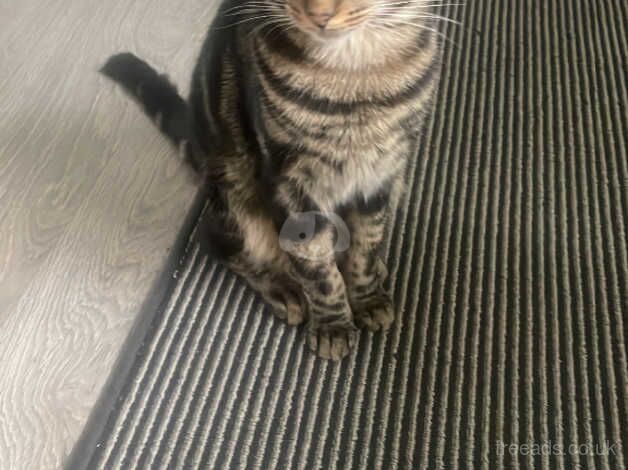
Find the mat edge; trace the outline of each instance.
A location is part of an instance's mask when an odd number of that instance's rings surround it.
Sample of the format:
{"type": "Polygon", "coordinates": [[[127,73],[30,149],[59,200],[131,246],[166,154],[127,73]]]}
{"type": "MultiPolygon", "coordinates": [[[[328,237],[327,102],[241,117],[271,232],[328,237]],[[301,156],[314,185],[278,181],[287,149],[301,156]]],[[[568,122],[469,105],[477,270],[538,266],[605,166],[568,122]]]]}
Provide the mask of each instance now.
{"type": "Polygon", "coordinates": [[[125,340],[115,361],[110,374],[93,407],[79,438],[74,445],[71,451],[65,458],[62,467],[67,470],[86,470],[94,454],[97,450],[98,443],[106,431],[112,413],[132,370],[134,360],[153,321],[165,306],[175,285],[172,281],[174,273],[185,262],[186,250],[190,243],[195,228],[204,208],[208,192],[206,188],[199,187],[178,234],[162,267],[162,271],[153,283],[125,340]]]}

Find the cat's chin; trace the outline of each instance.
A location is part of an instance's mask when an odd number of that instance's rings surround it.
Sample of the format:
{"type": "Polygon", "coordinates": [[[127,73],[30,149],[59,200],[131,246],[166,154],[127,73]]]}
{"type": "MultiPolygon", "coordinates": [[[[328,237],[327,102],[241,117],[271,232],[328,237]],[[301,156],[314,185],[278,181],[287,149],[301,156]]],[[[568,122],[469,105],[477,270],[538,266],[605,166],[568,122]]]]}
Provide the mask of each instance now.
{"type": "Polygon", "coordinates": [[[313,27],[306,27],[299,25],[297,26],[301,33],[311,40],[317,43],[332,43],[340,39],[348,38],[358,30],[358,27],[345,28],[341,29],[320,29],[313,27]]]}
{"type": "Polygon", "coordinates": [[[317,33],[316,36],[323,40],[332,40],[346,37],[350,35],[355,32],[356,28],[347,28],[349,29],[329,30],[324,30],[317,33]]]}
{"type": "Polygon", "coordinates": [[[391,56],[390,49],[383,44],[376,41],[377,37],[364,28],[357,28],[345,34],[334,38],[324,38],[320,40],[311,40],[309,50],[310,56],[323,66],[331,68],[357,71],[379,66],[386,62],[391,56]]]}

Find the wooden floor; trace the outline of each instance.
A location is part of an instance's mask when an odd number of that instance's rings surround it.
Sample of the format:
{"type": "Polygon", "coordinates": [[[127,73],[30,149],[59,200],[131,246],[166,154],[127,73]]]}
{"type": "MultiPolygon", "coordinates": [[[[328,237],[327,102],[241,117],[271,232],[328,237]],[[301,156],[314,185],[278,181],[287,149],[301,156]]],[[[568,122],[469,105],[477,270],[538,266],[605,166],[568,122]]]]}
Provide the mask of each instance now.
{"type": "Polygon", "coordinates": [[[215,6],[214,1],[116,0],[25,0],[0,4],[0,469],[58,469],[77,440],[111,370],[118,353],[163,265],[197,192],[190,174],[179,162],[174,151],[126,96],[98,75],[97,69],[111,52],[133,50],[169,74],[185,92],[192,67],[215,6]]]}

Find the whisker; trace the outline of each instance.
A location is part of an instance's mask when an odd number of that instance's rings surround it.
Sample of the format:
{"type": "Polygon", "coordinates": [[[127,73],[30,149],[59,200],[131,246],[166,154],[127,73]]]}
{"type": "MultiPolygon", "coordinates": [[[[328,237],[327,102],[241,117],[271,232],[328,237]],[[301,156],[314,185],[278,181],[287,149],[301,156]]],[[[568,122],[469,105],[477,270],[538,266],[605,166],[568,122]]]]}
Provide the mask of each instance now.
{"type": "MultiPolygon", "coordinates": [[[[438,20],[451,23],[460,26],[464,24],[453,19],[439,15],[420,15],[412,17],[415,19],[431,19],[438,20]]],[[[403,15],[401,15],[390,13],[380,13],[376,16],[380,16],[390,18],[407,18],[403,15]]]]}
{"type": "Polygon", "coordinates": [[[243,4],[234,6],[225,10],[225,13],[233,11],[244,8],[255,7],[260,7],[264,8],[265,7],[280,8],[282,7],[281,3],[277,2],[272,2],[257,0],[259,1],[248,1],[243,4]]]}
{"type": "Polygon", "coordinates": [[[458,44],[442,32],[436,29],[432,28],[419,24],[408,22],[407,23],[396,21],[398,22],[390,23],[372,24],[377,29],[390,32],[390,29],[386,28],[393,28],[400,24],[415,27],[413,28],[429,31],[435,34],[456,47],[459,48],[458,44]]]}
{"type": "Polygon", "coordinates": [[[282,15],[261,15],[259,16],[251,17],[240,20],[230,24],[218,27],[215,29],[220,30],[225,29],[251,22],[260,20],[277,18],[279,19],[286,18],[282,15]]]}
{"type": "MultiPolygon", "coordinates": [[[[282,22],[276,22],[273,27],[270,30],[266,31],[262,37],[262,39],[264,39],[274,32],[279,28],[284,27],[286,31],[296,28],[292,23],[291,21],[284,21],[282,22]]],[[[272,23],[265,25],[266,27],[271,26],[273,25],[273,23],[272,23]]],[[[257,32],[258,33],[263,28],[258,27],[257,32]]]]}
{"type": "Polygon", "coordinates": [[[442,2],[443,1],[438,1],[414,2],[406,0],[399,0],[401,1],[383,2],[377,2],[375,6],[405,6],[423,8],[421,7],[443,6],[447,5],[442,2]]]}
{"type": "Polygon", "coordinates": [[[444,7],[455,6],[464,6],[464,3],[444,3],[445,0],[442,3],[441,1],[435,2],[428,2],[417,4],[408,3],[407,1],[398,1],[377,3],[374,7],[379,8],[386,10],[392,8],[393,8],[397,11],[409,12],[416,11],[431,10],[435,10],[440,9],[444,7]]]}
{"type": "Polygon", "coordinates": [[[268,5],[264,7],[260,6],[258,7],[247,5],[246,6],[242,6],[235,10],[229,12],[225,12],[223,16],[234,16],[250,14],[257,13],[281,13],[282,10],[279,8],[269,8],[268,5]]]}

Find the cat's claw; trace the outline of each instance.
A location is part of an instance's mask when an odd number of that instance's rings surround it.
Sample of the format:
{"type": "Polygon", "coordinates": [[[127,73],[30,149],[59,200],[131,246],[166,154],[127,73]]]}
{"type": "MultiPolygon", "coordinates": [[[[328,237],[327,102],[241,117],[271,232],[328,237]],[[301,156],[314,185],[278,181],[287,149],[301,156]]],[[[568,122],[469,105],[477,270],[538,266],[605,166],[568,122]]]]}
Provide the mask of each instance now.
{"type": "Polygon", "coordinates": [[[343,327],[338,327],[328,330],[323,331],[311,330],[308,331],[308,344],[311,350],[315,352],[319,357],[329,360],[338,361],[347,356],[356,344],[358,331],[353,325],[343,327]]]}
{"type": "Polygon", "coordinates": [[[354,319],[357,325],[361,328],[366,328],[371,331],[388,330],[394,321],[394,308],[390,297],[387,293],[380,292],[358,307],[353,307],[354,315],[354,319]]]}

